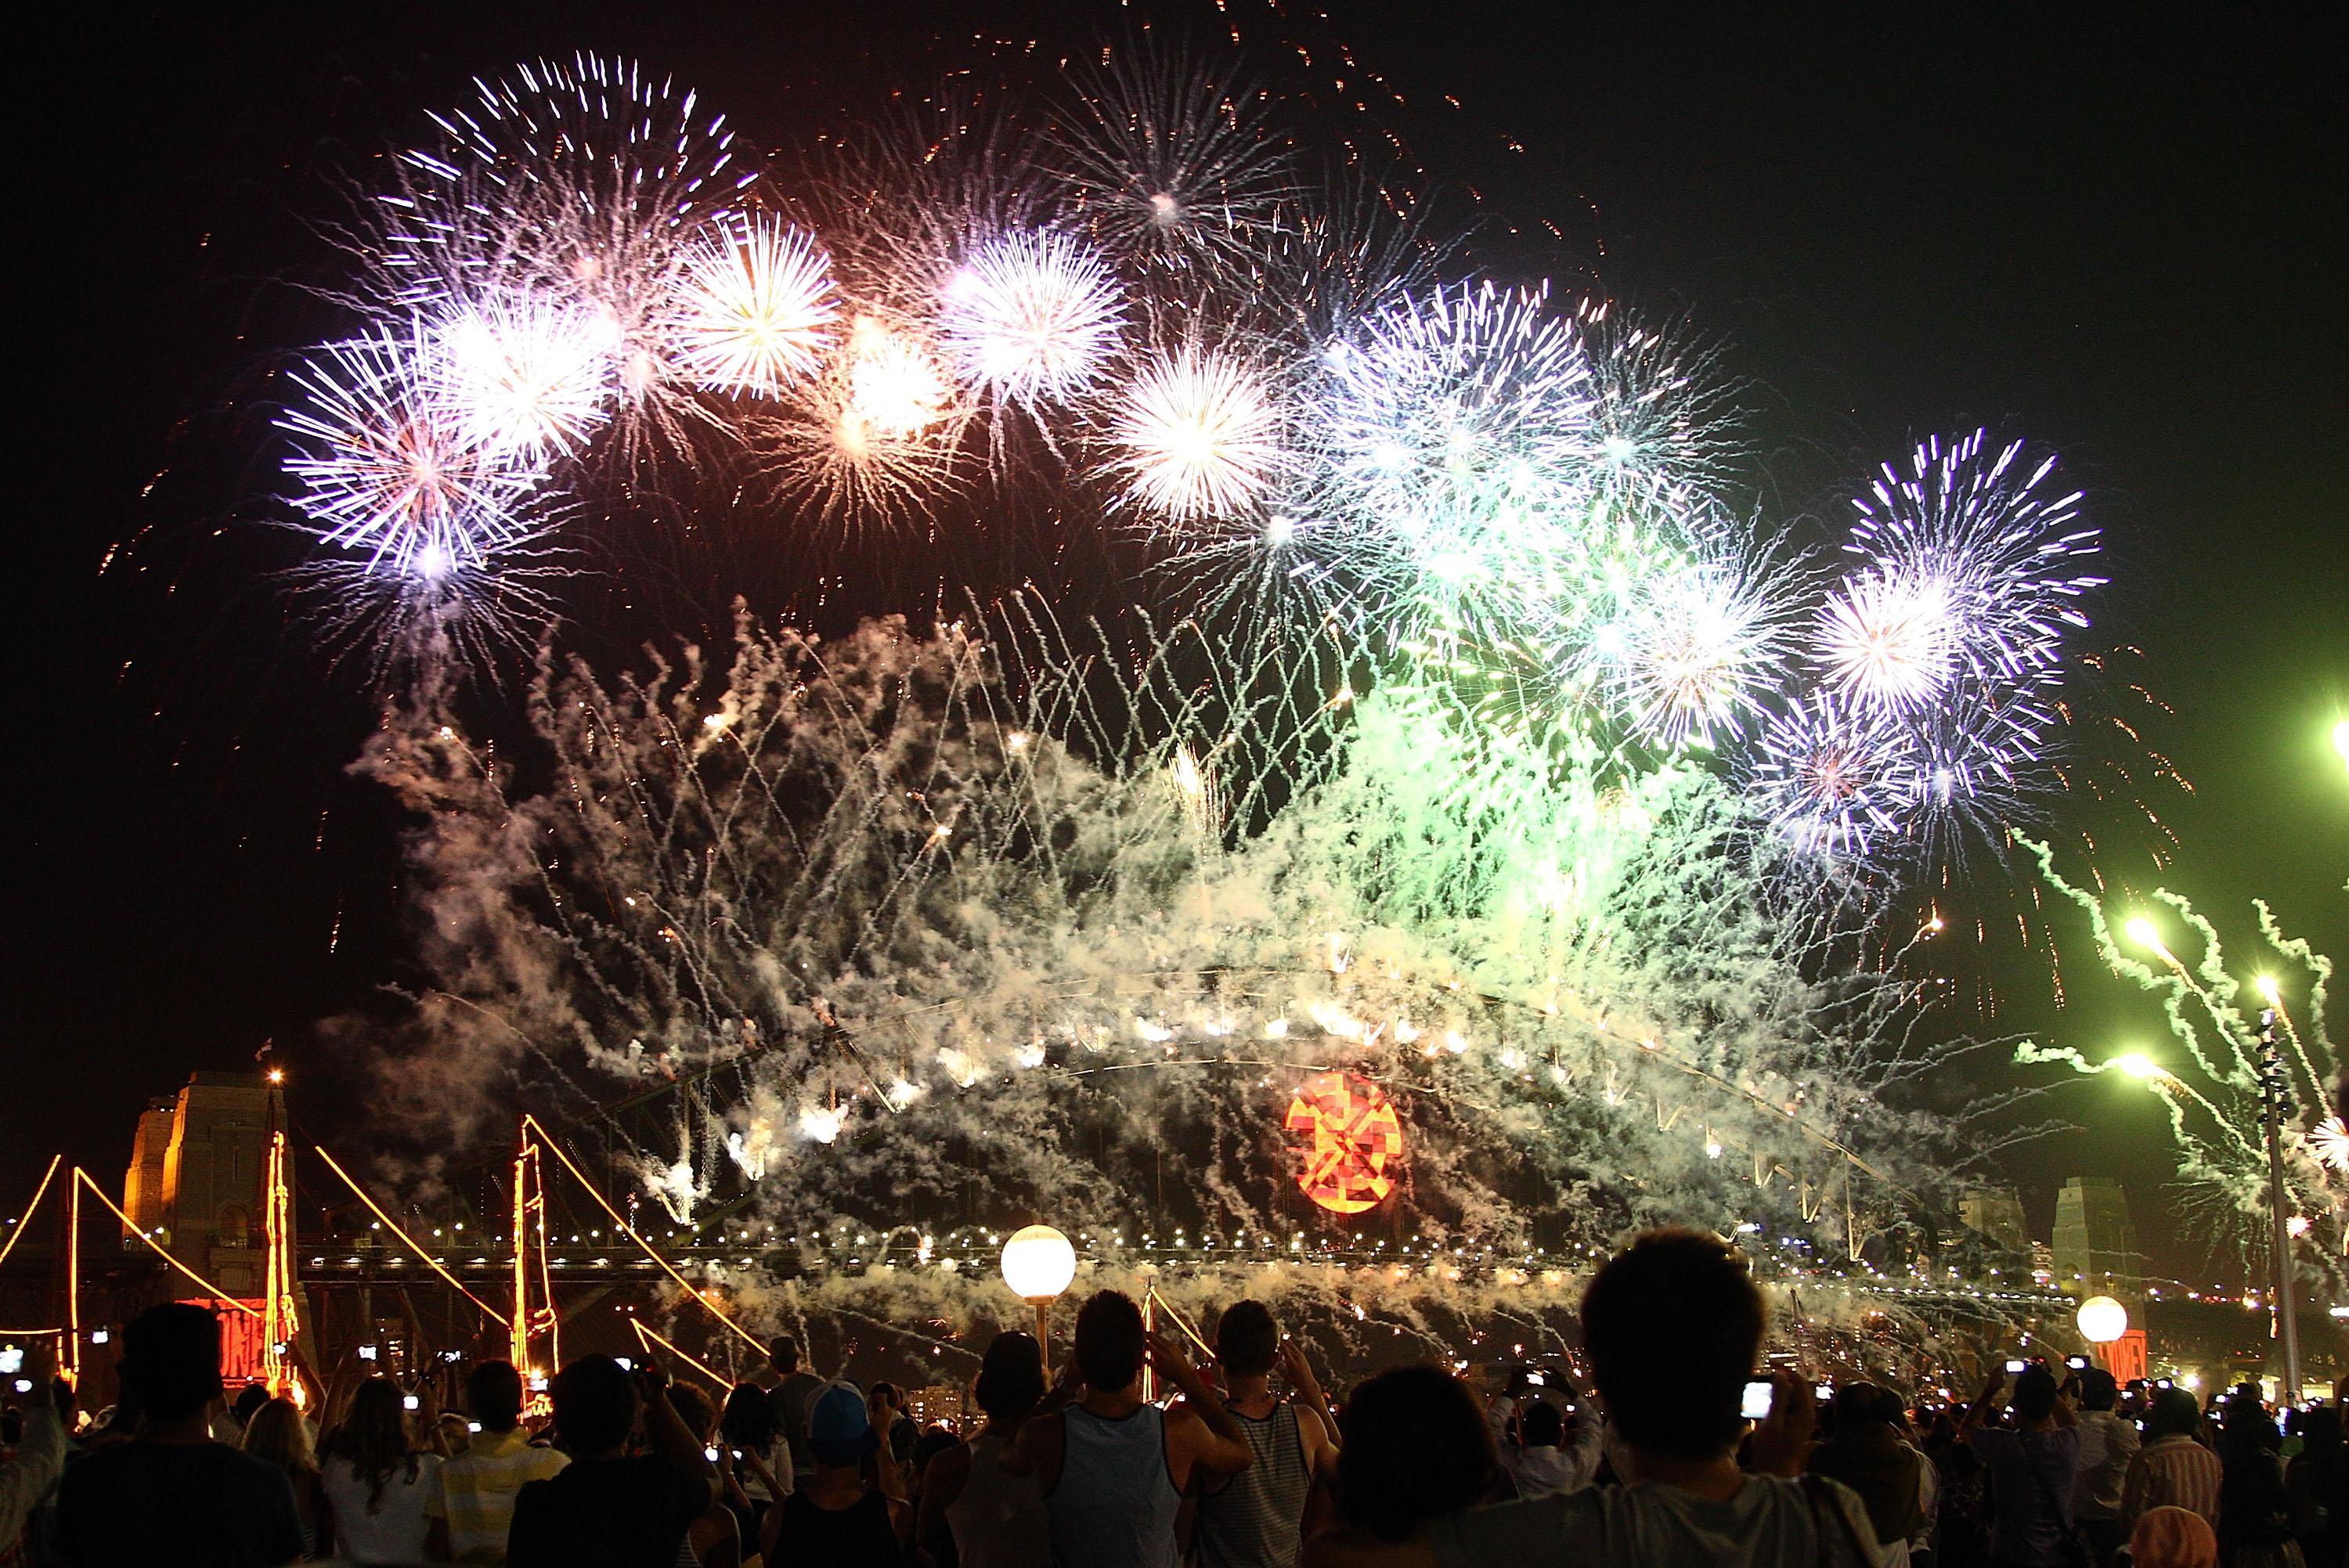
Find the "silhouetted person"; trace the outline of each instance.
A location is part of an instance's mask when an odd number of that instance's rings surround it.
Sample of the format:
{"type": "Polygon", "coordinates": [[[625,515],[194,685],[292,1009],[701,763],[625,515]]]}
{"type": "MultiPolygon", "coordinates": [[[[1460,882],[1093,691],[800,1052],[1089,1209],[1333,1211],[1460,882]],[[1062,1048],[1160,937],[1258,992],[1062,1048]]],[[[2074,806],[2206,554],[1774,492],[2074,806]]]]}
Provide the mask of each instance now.
{"type": "Polygon", "coordinates": [[[125,1328],[119,1373],[126,1393],[145,1418],[138,1438],[94,1451],[67,1469],[59,1488],[57,1548],[60,1560],[78,1568],[243,1568],[293,1563],[304,1550],[292,1490],[284,1471],[210,1439],[209,1412],[222,1397],[220,1325],[212,1312],[176,1302],[149,1309],[125,1328]]]}
{"type": "Polygon", "coordinates": [[[1407,1417],[1418,1426],[1356,1408],[1385,1378],[1365,1385],[1341,1419],[1340,1510],[1353,1529],[1309,1544],[1307,1568],[1875,1568],[1878,1547],[1858,1500],[1835,1480],[1796,1478],[1816,1414],[1806,1388],[1783,1379],[1751,1447],[1760,1475],[1740,1470],[1736,1453],[1748,1428],[1740,1412],[1744,1382],[1753,1377],[1765,1330],[1764,1304],[1740,1255],[1713,1238],[1682,1230],[1642,1235],[1599,1271],[1584,1295],[1581,1326],[1598,1393],[1609,1410],[1612,1462],[1624,1484],[1469,1510],[1454,1501],[1493,1456],[1489,1440],[1471,1450],[1431,1390],[1407,1417]],[[1413,1462],[1431,1472],[1414,1488],[1404,1478],[1413,1462]],[[1374,1438],[1383,1463],[1356,1449],[1374,1438]],[[1455,1511],[1426,1515],[1430,1506],[1448,1501],[1455,1511]]]}
{"type": "Polygon", "coordinates": [[[2013,1399],[2013,1429],[1992,1428],[1987,1421],[2007,1379],[2003,1370],[1991,1377],[1961,1423],[1961,1434],[1985,1465],[1991,1479],[1993,1505],[1991,1559],[1997,1568],[2066,1568],[2070,1561],[2065,1542],[2073,1526],[2072,1491],[2080,1444],[2077,1418],[2048,1367],[2033,1365],[2016,1377],[2013,1399]]]}
{"type": "Polygon", "coordinates": [[[1241,1429],[1204,1379],[1171,1343],[1146,1331],[1138,1305],[1121,1293],[1102,1290],[1087,1301],[1078,1314],[1073,1349],[1075,1383],[1066,1375],[1019,1432],[1013,1462],[1039,1478],[1050,1511],[1052,1560],[1057,1568],[1175,1568],[1175,1513],[1195,1471],[1228,1475],[1252,1463],[1253,1453],[1241,1429]],[[1183,1392],[1185,1402],[1163,1412],[1142,1399],[1140,1383],[1145,1358],[1183,1392]]]}
{"type": "Polygon", "coordinates": [[[1334,1484],[1338,1449],[1322,1413],[1326,1404],[1304,1357],[1294,1342],[1285,1342],[1268,1307],[1245,1299],[1224,1311],[1216,1328],[1216,1358],[1225,1376],[1224,1402],[1250,1445],[1252,1463],[1236,1474],[1208,1478],[1197,1500],[1194,1552],[1203,1568],[1294,1568],[1301,1549],[1309,1499],[1316,1480],[1334,1484]],[[1287,1400],[1273,1394],[1269,1380],[1277,1364],[1302,1398],[1287,1400]]]}
{"type": "Polygon", "coordinates": [[[821,1378],[802,1368],[801,1348],[795,1339],[780,1336],[770,1342],[770,1361],[778,1381],[768,1396],[779,1428],[789,1449],[793,1468],[802,1476],[812,1473],[814,1460],[807,1445],[808,1408],[811,1400],[825,1386],[821,1378]]]}
{"type": "Polygon", "coordinates": [[[1049,1520],[1040,1481],[1031,1474],[1016,1473],[1005,1467],[1011,1441],[1045,1393],[1040,1346],[1029,1334],[1010,1332],[997,1335],[988,1348],[973,1391],[986,1423],[971,1439],[936,1456],[924,1470],[917,1530],[920,1544],[936,1561],[955,1561],[960,1568],[1027,1568],[1050,1562],[1049,1520]]]}
{"type": "Polygon", "coordinates": [[[468,1377],[467,1401],[471,1418],[480,1427],[463,1456],[445,1461],[436,1472],[434,1494],[427,1509],[430,1523],[427,1554],[434,1560],[481,1565],[503,1564],[515,1502],[523,1485],[558,1475],[569,1461],[565,1454],[533,1444],[520,1424],[525,1394],[522,1376],[511,1363],[492,1359],[477,1364],[468,1377]]]}
{"type": "Polygon", "coordinates": [[[572,1461],[559,1475],[524,1484],[516,1499],[507,1558],[512,1568],[673,1568],[690,1524],[709,1510],[717,1491],[715,1469],[670,1404],[661,1375],[647,1367],[632,1376],[609,1357],[576,1359],[555,1377],[552,1391],[555,1429],[572,1461]],[[640,1410],[653,1452],[630,1457],[626,1445],[640,1410]]]}
{"type": "Polygon", "coordinates": [[[1862,1380],[1837,1386],[1833,1399],[1834,1431],[1812,1449],[1806,1467],[1808,1471],[1840,1482],[1858,1496],[1879,1543],[1906,1542],[1922,1522],[1922,1459],[1885,1416],[1884,1389],[1862,1380]]]}

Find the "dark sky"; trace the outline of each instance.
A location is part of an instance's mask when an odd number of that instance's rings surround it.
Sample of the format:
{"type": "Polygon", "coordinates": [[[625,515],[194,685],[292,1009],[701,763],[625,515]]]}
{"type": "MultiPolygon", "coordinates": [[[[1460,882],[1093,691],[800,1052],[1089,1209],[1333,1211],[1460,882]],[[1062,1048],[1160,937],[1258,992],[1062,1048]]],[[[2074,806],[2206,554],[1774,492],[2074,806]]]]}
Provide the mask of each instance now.
{"type": "MultiPolygon", "coordinates": [[[[1475,188],[1490,217],[1560,230],[1559,261],[1635,303],[1690,311],[1755,386],[1756,480],[1775,506],[1807,506],[1928,431],[2002,424],[2059,446],[2108,533],[2107,629],[2145,650],[2147,683],[2176,712],[2150,734],[2196,787],[2158,799],[2183,848],[2170,880],[2236,930],[2261,894],[2290,926],[2349,959],[2349,779],[2326,737],[2349,708],[2349,308],[2344,305],[2344,118],[2319,7],[2148,7],[2116,28],[2106,8],[2025,5],[1341,5],[1327,23],[1403,94],[1405,131],[1435,177],[1475,188]]],[[[272,1037],[315,1097],[296,1112],[337,1130],[348,1112],[310,1027],[397,974],[389,815],[338,772],[373,721],[364,685],[326,665],[285,621],[264,574],[284,545],[249,522],[273,459],[253,395],[265,371],[332,319],[298,288],[324,273],[307,223],[332,214],[331,183],[519,57],[583,48],[633,54],[703,88],[754,141],[792,137],[812,100],[895,72],[919,77],[925,44],[941,30],[1082,44],[1120,15],[1106,5],[840,5],[70,6],[49,16],[69,37],[16,101],[16,366],[14,679],[0,1107],[0,1212],[14,1212],[49,1150],[118,1171],[138,1106],[202,1068],[238,1068],[272,1037]]],[[[2013,1162],[2044,1219],[2051,1184],[2075,1171],[2125,1174],[2162,1256],[2159,1141],[2150,1104],[2100,1085],[2050,1102],[2055,1113],[2095,1122],[2013,1162]]],[[[2023,963],[1998,979],[2010,1013],[2094,1054],[2154,1039],[2155,1010],[2076,983],[2071,1007],[2050,1014],[2023,963]]],[[[1232,0],[1259,47],[1280,35],[1250,0],[1232,0]]],[[[2113,874],[2144,887],[2144,860],[2116,850],[2113,874]]],[[[2066,975],[2091,967],[2075,928],[2066,975]]]]}

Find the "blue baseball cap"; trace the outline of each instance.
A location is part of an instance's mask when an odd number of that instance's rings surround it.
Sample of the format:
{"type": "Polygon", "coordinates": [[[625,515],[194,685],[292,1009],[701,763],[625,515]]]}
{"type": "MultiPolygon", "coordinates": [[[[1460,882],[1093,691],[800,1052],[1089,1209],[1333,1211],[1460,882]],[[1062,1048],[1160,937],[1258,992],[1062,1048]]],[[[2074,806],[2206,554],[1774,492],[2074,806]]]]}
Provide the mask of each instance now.
{"type": "Polygon", "coordinates": [[[864,1394],[850,1382],[840,1379],[826,1386],[809,1405],[809,1445],[819,1460],[836,1464],[856,1462],[876,1452],[879,1440],[872,1429],[864,1394]]]}

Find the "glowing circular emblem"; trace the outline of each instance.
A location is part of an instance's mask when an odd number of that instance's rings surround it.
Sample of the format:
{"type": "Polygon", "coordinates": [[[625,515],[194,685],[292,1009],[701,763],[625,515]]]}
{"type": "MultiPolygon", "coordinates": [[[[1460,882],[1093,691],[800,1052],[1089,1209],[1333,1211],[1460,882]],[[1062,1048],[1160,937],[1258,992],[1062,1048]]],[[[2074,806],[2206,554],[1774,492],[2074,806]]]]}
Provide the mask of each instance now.
{"type": "Polygon", "coordinates": [[[1284,1118],[1299,1161],[1299,1185],[1316,1203],[1337,1213],[1358,1213],[1373,1208],[1393,1191],[1391,1167],[1400,1162],[1403,1140],[1395,1109],[1382,1091],[1361,1077],[1330,1070],[1309,1077],[1299,1087],[1284,1118]]]}

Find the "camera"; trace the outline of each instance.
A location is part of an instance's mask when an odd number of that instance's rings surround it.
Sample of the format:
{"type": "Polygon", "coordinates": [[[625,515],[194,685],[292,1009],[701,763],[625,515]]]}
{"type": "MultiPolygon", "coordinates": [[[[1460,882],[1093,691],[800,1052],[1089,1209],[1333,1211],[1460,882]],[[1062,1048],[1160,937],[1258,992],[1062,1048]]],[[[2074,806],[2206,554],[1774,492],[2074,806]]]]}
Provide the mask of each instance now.
{"type": "Polygon", "coordinates": [[[1775,1386],[1767,1379],[1758,1379],[1746,1382],[1744,1387],[1741,1406],[1741,1417],[1746,1420],[1758,1421],[1767,1418],[1772,1410],[1775,1386]]]}

